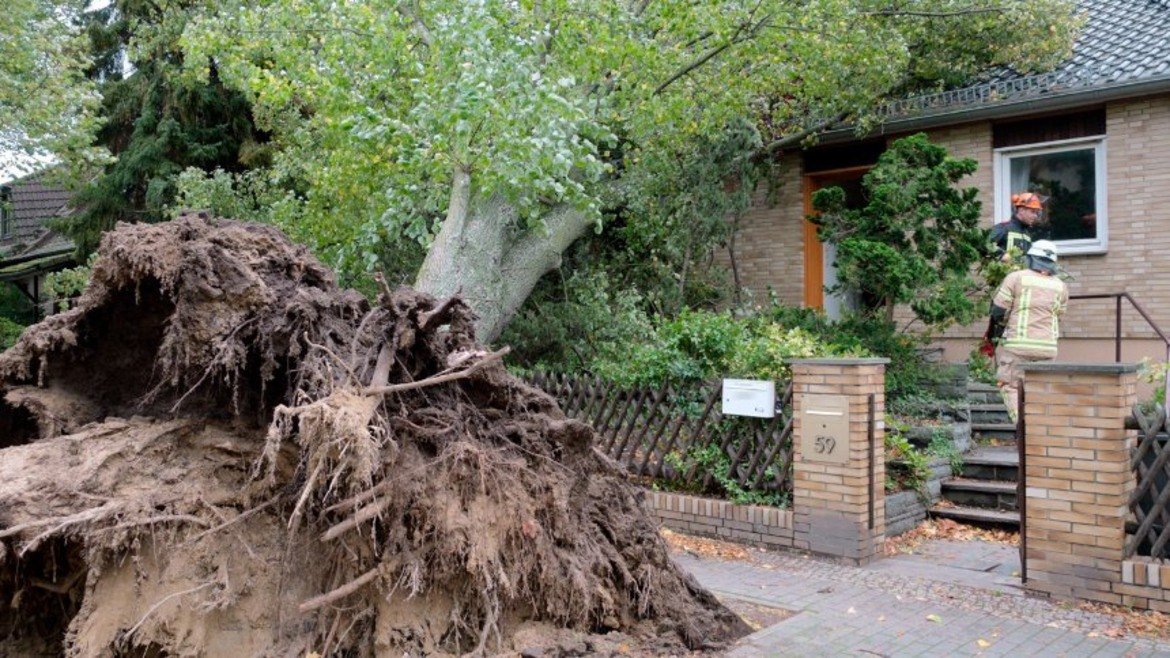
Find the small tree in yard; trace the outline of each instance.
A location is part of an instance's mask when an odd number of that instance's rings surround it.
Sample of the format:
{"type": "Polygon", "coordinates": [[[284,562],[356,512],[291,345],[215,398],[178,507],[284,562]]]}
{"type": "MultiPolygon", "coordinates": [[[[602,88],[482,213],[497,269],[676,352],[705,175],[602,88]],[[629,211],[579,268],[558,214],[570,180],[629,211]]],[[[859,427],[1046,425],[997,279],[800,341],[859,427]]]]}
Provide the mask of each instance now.
{"type": "Polygon", "coordinates": [[[982,255],[986,236],[978,224],[981,206],[975,188],[957,188],[957,182],[977,169],[975,160],[951,158],[943,147],[931,143],[923,133],[897,140],[862,181],[867,201],[862,208],[846,208],[844,191],[838,187],[825,188],[813,194],[813,208],[822,214],[811,219],[820,226],[819,238],[837,245],[836,264],[840,288],[858,291],[892,324],[896,304],[908,304],[917,318],[931,328],[941,329],[954,322],[967,322],[975,318],[977,310],[973,293],[980,287],[970,273],[982,255]]]}

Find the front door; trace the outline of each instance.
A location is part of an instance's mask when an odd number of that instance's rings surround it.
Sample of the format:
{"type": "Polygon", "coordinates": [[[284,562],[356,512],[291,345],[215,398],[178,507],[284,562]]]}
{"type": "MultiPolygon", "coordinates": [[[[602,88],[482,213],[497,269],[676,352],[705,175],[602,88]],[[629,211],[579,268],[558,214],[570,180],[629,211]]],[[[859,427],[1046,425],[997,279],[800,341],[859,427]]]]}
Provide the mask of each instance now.
{"type": "MultiPolygon", "coordinates": [[[[844,312],[857,308],[856,295],[845,292],[827,293],[825,288],[831,288],[838,283],[835,261],[835,245],[821,241],[817,236],[816,225],[806,220],[804,224],[804,306],[823,309],[830,319],[839,319],[844,312]]],[[[864,204],[862,178],[871,167],[864,166],[809,174],[804,177],[804,203],[806,216],[813,214],[812,203],[812,194],[823,187],[840,186],[846,191],[846,207],[857,208],[864,204]]]]}

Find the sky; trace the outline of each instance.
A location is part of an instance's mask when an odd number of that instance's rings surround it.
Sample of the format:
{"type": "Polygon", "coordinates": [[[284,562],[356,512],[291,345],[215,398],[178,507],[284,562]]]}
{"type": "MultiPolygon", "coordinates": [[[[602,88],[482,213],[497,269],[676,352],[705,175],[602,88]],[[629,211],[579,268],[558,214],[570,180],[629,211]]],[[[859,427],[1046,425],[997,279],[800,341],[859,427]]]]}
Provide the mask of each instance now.
{"type": "Polygon", "coordinates": [[[53,161],[50,157],[34,158],[20,152],[0,150],[0,183],[6,183],[32,172],[53,161]]]}

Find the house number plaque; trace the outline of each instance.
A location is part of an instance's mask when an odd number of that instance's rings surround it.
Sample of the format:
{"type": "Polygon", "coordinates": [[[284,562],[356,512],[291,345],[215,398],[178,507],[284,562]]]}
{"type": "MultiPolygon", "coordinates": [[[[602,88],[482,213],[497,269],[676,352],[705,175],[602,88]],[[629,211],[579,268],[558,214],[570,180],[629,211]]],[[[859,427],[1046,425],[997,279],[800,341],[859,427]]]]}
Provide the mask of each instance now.
{"type": "Polygon", "coordinates": [[[842,464],[848,461],[850,445],[848,398],[842,395],[804,395],[802,412],[801,449],[802,459],[806,461],[835,463],[842,464]]]}

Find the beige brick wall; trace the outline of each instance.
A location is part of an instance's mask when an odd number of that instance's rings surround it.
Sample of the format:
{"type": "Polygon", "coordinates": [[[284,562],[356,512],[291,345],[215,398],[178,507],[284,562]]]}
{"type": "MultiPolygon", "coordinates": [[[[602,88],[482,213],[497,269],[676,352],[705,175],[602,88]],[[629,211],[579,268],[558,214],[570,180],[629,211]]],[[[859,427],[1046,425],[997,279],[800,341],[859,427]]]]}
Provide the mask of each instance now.
{"type": "MultiPolygon", "coordinates": [[[[1109,233],[1108,253],[1103,256],[1070,257],[1064,265],[1078,278],[1069,286],[1072,294],[1129,292],[1148,310],[1162,328],[1170,328],[1170,95],[1156,98],[1108,104],[1106,111],[1109,233]]],[[[1066,335],[1073,337],[1113,335],[1112,306],[1107,302],[1086,302],[1071,308],[1065,327],[1066,335]]],[[[1127,308],[1123,314],[1125,336],[1149,336],[1150,332],[1137,314],[1127,308]]]]}
{"type": "Polygon", "coordinates": [[[878,557],[885,534],[884,375],[886,359],[840,360],[793,360],[794,422],[794,461],[793,518],[796,548],[839,557],[861,564],[878,557]],[[802,438],[807,430],[802,419],[809,397],[813,393],[844,396],[848,411],[848,452],[843,463],[834,463],[803,452],[802,438]],[[871,393],[874,397],[874,433],[872,446],[869,437],[870,421],[868,403],[871,393]]]}
{"type": "MultiPolygon", "coordinates": [[[[804,271],[803,266],[803,208],[801,159],[798,154],[789,154],[782,157],[777,166],[778,175],[773,196],[775,203],[770,203],[767,185],[761,185],[754,197],[753,207],[740,219],[738,234],[735,241],[736,263],[743,285],[750,290],[759,304],[767,301],[769,288],[774,289],[780,301],[792,305],[801,305],[803,301],[804,271]]],[[[731,264],[724,251],[719,256],[719,262],[726,267],[731,264]]]]}
{"type": "Polygon", "coordinates": [[[650,509],[664,527],[680,532],[730,541],[765,548],[776,549],[791,548],[793,544],[793,514],[791,510],[763,506],[739,505],[727,501],[710,499],[670,492],[650,492],[647,497],[650,509]]]}
{"type": "Polygon", "coordinates": [[[1026,497],[1024,513],[1026,588],[1060,598],[1082,599],[1146,607],[1153,597],[1149,591],[1138,594],[1124,578],[1125,519],[1134,485],[1130,461],[1133,433],[1124,429],[1124,420],[1136,398],[1136,368],[1132,366],[1080,366],[1073,364],[1047,364],[1026,367],[1025,419],[1027,434],[1025,451],[1026,497]]]}

